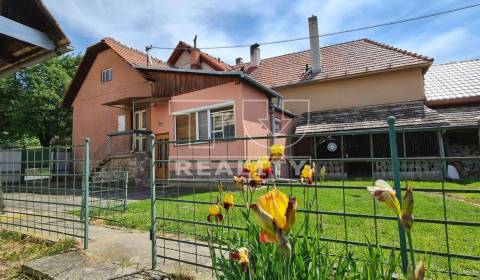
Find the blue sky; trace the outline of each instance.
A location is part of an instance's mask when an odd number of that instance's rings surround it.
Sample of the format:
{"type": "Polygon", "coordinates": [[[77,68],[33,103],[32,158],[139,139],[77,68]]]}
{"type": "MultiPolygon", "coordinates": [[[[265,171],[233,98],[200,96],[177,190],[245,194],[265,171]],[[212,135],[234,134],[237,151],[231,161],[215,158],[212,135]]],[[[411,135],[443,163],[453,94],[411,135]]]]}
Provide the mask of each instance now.
{"type": "MultiPolygon", "coordinates": [[[[75,53],[84,52],[86,47],[95,43],[104,37],[111,37],[135,48],[143,50],[148,45],[167,47],[174,47],[180,39],[191,44],[194,34],[198,34],[198,47],[244,44],[277,40],[308,35],[307,18],[313,14],[317,15],[319,22],[319,33],[326,33],[436,12],[480,2],[471,0],[460,1],[446,0],[425,1],[377,0],[347,0],[259,1],[255,0],[229,1],[204,0],[200,1],[120,0],[43,0],[73,43],[75,53]]],[[[480,6],[472,9],[432,18],[403,24],[319,39],[322,46],[363,38],[367,38],[432,57],[439,63],[480,57],[480,6]]],[[[308,40],[289,43],[261,46],[261,58],[270,57],[310,48],[308,40]]],[[[229,63],[234,63],[235,57],[242,57],[248,62],[249,52],[248,48],[208,50],[211,55],[218,57],[229,63]]],[[[169,57],[170,51],[164,50],[153,50],[151,55],[165,60],[169,57]]]]}

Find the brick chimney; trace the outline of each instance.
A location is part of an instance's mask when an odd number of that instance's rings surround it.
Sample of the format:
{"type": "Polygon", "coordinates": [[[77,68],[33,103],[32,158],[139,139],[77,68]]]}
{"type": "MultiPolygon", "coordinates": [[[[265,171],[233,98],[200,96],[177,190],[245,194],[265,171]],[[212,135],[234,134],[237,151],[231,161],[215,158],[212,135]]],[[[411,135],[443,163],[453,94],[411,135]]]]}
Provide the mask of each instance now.
{"type": "Polygon", "coordinates": [[[310,41],[311,59],[311,65],[312,73],[317,73],[321,72],[321,63],[320,46],[319,41],[318,24],[317,17],[313,15],[312,16],[308,18],[309,30],[310,41]]]}
{"type": "Polygon", "coordinates": [[[200,54],[200,50],[197,48],[192,48],[190,51],[191,57],[190,68],[193,69],[201,69],[200,54]]]}
{"type": "Polygon", "coordinates": [[[243,58],[241,57],[237,57],[239,58],[236,58],[235,62],[237,66],[238,65],[243,64],[243,58]]]}
{"type": "Polygon", "coordinates": [[[250,45],[250,67],[258,67],[260,63],[260,51],[259,46],[261,46],[257,43],[250,45]]]}

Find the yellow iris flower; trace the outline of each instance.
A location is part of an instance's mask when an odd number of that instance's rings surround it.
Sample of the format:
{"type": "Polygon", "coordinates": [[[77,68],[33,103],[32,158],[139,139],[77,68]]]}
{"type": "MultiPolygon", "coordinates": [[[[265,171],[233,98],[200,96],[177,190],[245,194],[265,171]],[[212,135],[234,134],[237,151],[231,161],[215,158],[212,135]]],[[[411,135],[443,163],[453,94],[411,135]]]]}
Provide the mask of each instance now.
{"type": "Polygon", "coordinates": [[[245,273],[246,271],[246,269],[249,262],[249,251],[247,248],[243,247],[241,249],[240,247],[237,251],[233,252],[230,253],[230,258],[239,262],[240,265],[241,263],[242,269],[245,273]]]}
{"type": "Polygon", "coordinates": [[[403,204],[401,208],[398,198],[397,199],[395,190],[386,182],[383,180],[377,180],[374,186],[367,188],[373,197],[386,204],[390,208],[394,211],[395,215],[399,218],[400,223],[405,230],[410,231],[413,225],[413,192],[411,186],[407,187],[405,195],[403,199],[403,204]]]}
{"type": "Polygon", "coordinates": [[[232,193],[229,193],[225,195],[223,201],[223,207],[227,210],[229,210],[229,208],[233,207],[234,203],[234,197],[232,193]]]}
{"type": "Polygon", "coordinates": [[[275,242],[279,244],[282,249],[287,249],[291,250],[290,244],[288,242],[286,236],[290,230],[294,222],[297,206],[296,199],[293,197],[289,199],[285,194],[278,189],[274,188],[266,194],[260,197],[258,203],[250,206],[253,211],[262,230],[260,234],[260,242],[265,243],[275,242]]]}
{"type": "Polygon", "coordinates": [[[305,179],[308,184],[313,184],[313,177],[314,171],[311,167],[310,165],[305,165],[302,170],[301,173],[301,179],[302,183],[303,183],[305,179]]]}
{"type": "Polygon", "coordinates": [[[220,207],[216,204],[211,204],[208,208],[209,216],[208,214],[207,219],[210,223],[213,217],[215,219],[217,223],[222,221],[223,219],[223,215],[221,214],[220,207]]]}
{"type": "Polygon", "coordinates": [[[275,144],[270,147],[270,159],[275,160],[279,160],[284,159],[285,148],[286,147],[280,144],[275,144]]]}

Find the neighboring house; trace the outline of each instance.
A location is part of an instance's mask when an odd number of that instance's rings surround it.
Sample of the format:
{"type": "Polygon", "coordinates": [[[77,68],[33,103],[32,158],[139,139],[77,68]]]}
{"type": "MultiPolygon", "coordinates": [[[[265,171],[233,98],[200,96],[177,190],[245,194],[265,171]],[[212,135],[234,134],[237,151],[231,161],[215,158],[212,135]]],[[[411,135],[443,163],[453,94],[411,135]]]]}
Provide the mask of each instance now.
{"type": "Polygon", "coordinates": [[[14,73],[22,68],[36,64],[69,51],[69,46],[70,42],[48,10],[40,0],[2,0],[0,3],[0,78],[10,74],[14,73]]]}
{"type": "MultiPolygon", "coordinates": [[[[467,94],[473,87],[478,86],[478,70],[472,70],[478,61],[467,63],[453,74],[447,71],[447,66],[432,66],[433,59],[367,39],[353,41],[319,48],[319,44],[316,16],[309,19],[311,50],[264,59],[260,59],[260,47],[257,43],[250,47],[250,63],[243,63],[241,58],[232,66],[180,41],[166,63],[107,38],[89,48],[63,101],[63,107],[73,107],[73,142],[80,145],[85,137],[91,137],[93,157],[104,165],[115,162],[126,165],[119,157],[140,165],[135,176],[145,178],[146,134],[153,133],[157,139],[184,141],[160,150],[157,159],[168,159],[170,153],[177,159],[247,159],[266,153],[269,143],[263,141],[230,140],[234,138],[272,135],[272,130],[279,135],[291,134],[308,135],[289,151],[292,155],[320,159],[345,158],[389,158],[389,153],[386,117],[394,115],[397,119],[396,125],[400,130],[416,128],[416,131],[401,132],[398,139],[400,156],[407,159],[402,161],[402,175],[409,179],[434,179],[443,176],[439,161],[417,160],[418,157],[429,157],[455,153],[448,146],[454,139],[449,136],[467,131],[470,138],[478,127],[478,113],[476,105],[469,104],[478,101],[478,92],[467,94]],[[452,84],[447,90],[437,85],[447,80],[452,84]],[[344,136],[329,137],[325,135],[342,132],[344,136]],[[204,140],[215,139],[214,147],[204,140]],[[362,136],[348,131],[362,131],[362,136]],[[449,77],[437,78],[442,72],[449,77]],[[465,88],[457,89],[459,83],[465,88]]],[[[372,163],[365,160],[356,162],[318,162],[317,166],[326,165],[330,177],[366,178],[372,174],[372,163]]],[[[384,160],[373,164],[374,177],[389,176],[391,169],[390,161],[384,160]]],[[[165,178],[173,167],[167,164],[158,166],[157,174],[165,178]]],[[[463,174],[469,177],[476,168],[469,166],[463,174]]]]}
{"type": "MultiPolygon", "coordinates": [[[[443,64],[433,65],[425,75],[425,83],[426,105],[438,112],[441,116],[448,124],[445,135],[446,156],[453,157],[476,157],[480,156],[480,59],[454,62],[443,64]]],[[[465,161],[453,160],[449,162],[455,166],[463,177],[475,175],[480,175],[480,161],[474,159],[465,161]]]]}
{"type": "MultiPolygon", "coordinates": [[[[241,71],[219,71],[224,64],[193,48],[187,51],[184,43],[179,44],[180,51],[174,51],[168,64],[152,58],[136,50],[125,46],[112,39],[107,38],[88,48],[70,87],[66,93],[61,106],[73,108],[73,145],[81,144],[88,136],[91,140],[93,159],[99,161],[101,165],[133,165],[135,169],[134,177],[148,180],[145,156],[147,135],[153,133],[158,140],[183,141],[186,145],[172,145],[158,157],[165,159],[170,152],[186,159],[191,158],[193,154],[211,159],[225,159],[227,152],[239,158],[255,157],[265,153],[267,143],[252,146],[241,140],[234,141],[230,139],[270,135],[269,128],[276,120],[280,120],[278,135],[291,130],[289,119],[296,115],[282,109],[271,102],[273,98],[281,100],[282,96],[273,90],[260,84],[241,71]],[[193,66],[203,67],[208,70],[181,69],[174,66],[177,62],[183,65],[189,62],[193,66]],[[186,59],[186,54],[190,55],[190,60],[186,59]],[[215,140],[213,143],[205,140],[215,140]]],[[[158,170],[159,176],[166,176],[171,170],[158,170]]]]}

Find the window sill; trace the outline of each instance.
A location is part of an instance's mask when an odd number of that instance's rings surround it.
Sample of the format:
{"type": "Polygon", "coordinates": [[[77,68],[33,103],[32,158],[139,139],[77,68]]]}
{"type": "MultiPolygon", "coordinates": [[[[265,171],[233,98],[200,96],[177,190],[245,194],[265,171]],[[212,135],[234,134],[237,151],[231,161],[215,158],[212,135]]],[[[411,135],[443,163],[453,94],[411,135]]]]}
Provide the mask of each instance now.
{"type": "Polygon", "coordinates": [[[229,138],[225,139],[209,140],[199,140],[195,142],[185,143],[183,143],[177,144],[175,142],[174,146],[184,146],[199,145],[212,143],[231,142],[232,142],[238,139],[235,138],[229,138]]]}

